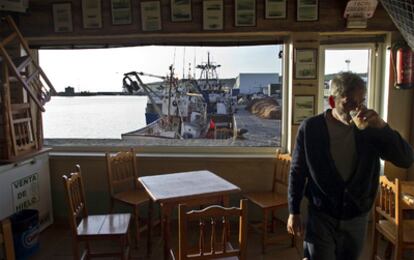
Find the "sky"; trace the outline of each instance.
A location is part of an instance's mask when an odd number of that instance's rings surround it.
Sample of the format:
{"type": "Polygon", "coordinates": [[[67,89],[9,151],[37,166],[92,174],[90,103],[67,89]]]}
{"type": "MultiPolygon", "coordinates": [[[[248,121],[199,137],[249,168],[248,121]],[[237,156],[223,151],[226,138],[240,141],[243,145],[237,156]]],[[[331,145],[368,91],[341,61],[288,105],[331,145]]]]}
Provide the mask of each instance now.
{"type": "MultiPolygon", "coordinates": [[[[278,57],[279,45],[265,45],[267,46],[241,47],[195,47],[151,46],[105,49],[71,50],[40,50],[40,65],[50,79],[57,91],[64,91],[65,87],[70,86],[75,87],[75,91],[89,91],[93,92],[100,91],[122,91],[122,79],[124,73],[132,71],[144,72],[161,76],[167,75],[169,66],[173,64],[175,68],[175,74],[181,79],[183,74],[183,60],[185,65],[184,71],[187,78],[189,65],[191,62],[191,75],[194,71],[194,64],[199,64],[207,61],[207,56],[210,52],[210,60],[222,66],[217,71],[220,78],[234,78],[240,73],[278,73],[281,69],[280,61],[278,57]]],[[[155,78],[143,77],[144,82],[159,81],[155,78]]],[[[196,69],[196,76],[198,79],[200,70],[196,69]]]]}
{"type": "MultiPolygon", "coordinates": [[[[281,61],[278,57],[280,46],[276,45],[263,45],[265,46],[231,47],[192,47],[170,46],[148,46],[106,49],[64,50],[41,50],[39,55],[40,65],[58,92],[63,91],[65,87],[70,86],[74,87],[76,92],[85,91],[95,92],[116,91],[122,91],[122,83],[123,73],[135,71],[163,76],[167,75],[169,66],[174,64],[176,76],[182,79],[183,73],[188,74],[191,62],[191,74],[194,74],[194,64],[199,64],[207,61],[207,53],[210,53],[210,60],[222,66],[217,70],[220,78],[235,78],[240,73],[281,73],[281,61]]],[[[368,52],[360,50],[345,51],[341,50],[327,50],[326,55],[325,74],[348,70],[346,60],[350,60],[349,69],[358,73],[367,71],[368,52]]],[[[144,77],[144,82],[150,82],[159,80],[154,78],[144,77]]],[[[196,76],[198,79],[200,70],[196,69],[196,76]]]]}
{"type": "Polygon", "coordinates": [[[349,70],[358,73],[362,73],[367,72],[368,68],[368,51],[360,49],[360,50],[354,49],[356,50],[327,50],[325,54],[325,74],[330,74],[335,73],[341,71],[348,71],[348,64],[344,61],[349,60],[349,70]]]}

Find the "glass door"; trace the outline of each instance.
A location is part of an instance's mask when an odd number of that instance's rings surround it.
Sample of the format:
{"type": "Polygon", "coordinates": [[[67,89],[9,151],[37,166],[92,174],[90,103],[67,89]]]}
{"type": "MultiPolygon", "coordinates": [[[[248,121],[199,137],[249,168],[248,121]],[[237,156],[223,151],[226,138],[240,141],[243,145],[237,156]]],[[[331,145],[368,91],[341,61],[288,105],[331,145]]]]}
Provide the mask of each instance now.
{"type": "Polygon", "coordinates": [[[339,72],[352,72],[357,74],[367,83],[367,91],[366,104],[368,107],[375,108],[376,104],[375,99],[375,91],[373,86],[374,78],[375,56],[375,44],[367,44],[365,45],[352,45],[342,46],[335,45],[325,46],[321,46],[320,59],[321,62],[320,67],[320,90],[319,98],[324,101],[319,103],[319,113],[329,108],[328,99],[330,92],[330,82],[339,72]]]}

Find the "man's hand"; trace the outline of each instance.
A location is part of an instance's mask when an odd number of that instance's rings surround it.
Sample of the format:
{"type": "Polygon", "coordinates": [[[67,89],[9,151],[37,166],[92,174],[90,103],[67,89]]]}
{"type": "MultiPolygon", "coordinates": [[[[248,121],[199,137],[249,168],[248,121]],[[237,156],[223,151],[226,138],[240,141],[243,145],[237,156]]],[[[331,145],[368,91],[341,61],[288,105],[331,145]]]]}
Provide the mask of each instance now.
{"type": "Polygon", "coordinates": [[[295,236],[302,237],[303,235],[303,226],[301,220],[300,214],[295,215],[290,213],[287,224],[287,232],[295,236]]]}
{"type": "Polygon", "coordinates": [[[382,128],[386,126],[386,122],[382,119],[376,111],[371,109],[362,108],[357,110],[358,112],[357,116],[363,120],[363,121],[367,122],[369,127],[376,128],[382,128]]]}

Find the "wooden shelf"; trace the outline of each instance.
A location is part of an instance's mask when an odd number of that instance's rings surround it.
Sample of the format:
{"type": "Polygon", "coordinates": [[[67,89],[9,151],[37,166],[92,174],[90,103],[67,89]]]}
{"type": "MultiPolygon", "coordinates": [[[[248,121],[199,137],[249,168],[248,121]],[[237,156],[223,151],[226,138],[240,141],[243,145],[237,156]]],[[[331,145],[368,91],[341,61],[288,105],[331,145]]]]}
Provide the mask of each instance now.
{"type": "Polygon", "coordinates": [[[0,159],[0,164],[4,164],[15,163],[29,159],[33,157],[41,154],[46,153],[52,150],[52,148],[42,148],[41,150],[33,151],[34,152],[29,152],[25,154],[6,160],[4,160],[0,159]]]}

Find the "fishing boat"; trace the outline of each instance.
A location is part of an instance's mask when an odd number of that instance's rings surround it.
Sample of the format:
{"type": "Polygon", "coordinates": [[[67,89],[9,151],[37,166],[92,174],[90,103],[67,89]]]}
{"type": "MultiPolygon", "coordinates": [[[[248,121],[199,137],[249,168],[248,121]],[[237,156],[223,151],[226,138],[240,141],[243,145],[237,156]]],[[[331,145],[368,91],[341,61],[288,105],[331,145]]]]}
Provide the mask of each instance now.
{"type": "Polygon", "coordinates": [[[237,97],[231,95],[231,87],[223,84],[218,75],[217,68],[221,67],[221,65],[213,63],[210,59],[210,54],[208,54],[207,62],[197,65],[196,68],[201,70],[199,79],[197,81],[200,91],[207,103],[207,113],[213,115],[231,115],[236,111],[237,97]]]}
{"type": "MultiPolygon", "coordinates": [[[[122,134],[122,139],[158,138],[181,139],[221,139],[236,138],[238,132],[231,107],[232,102],[228,100],[229,96],[217,82],[212,80],[178,79],[175,77],[173,65],[169,67],[169,75],[164,77],[135,71],[126,73],[124,75],[123,83],[124,89],[130,93],[137,91],[143,91],[148,97],[149,102],[146,109],[146,116],[147,126],[134,131],[122,134]],[[161,91],[155,91],[141,80],[141,76],[150,76],[160,78],[163,82],[160,87],[161,91]]],[[[213,68],[209,60],[204,66],[210,70],[213,68]]]]}

